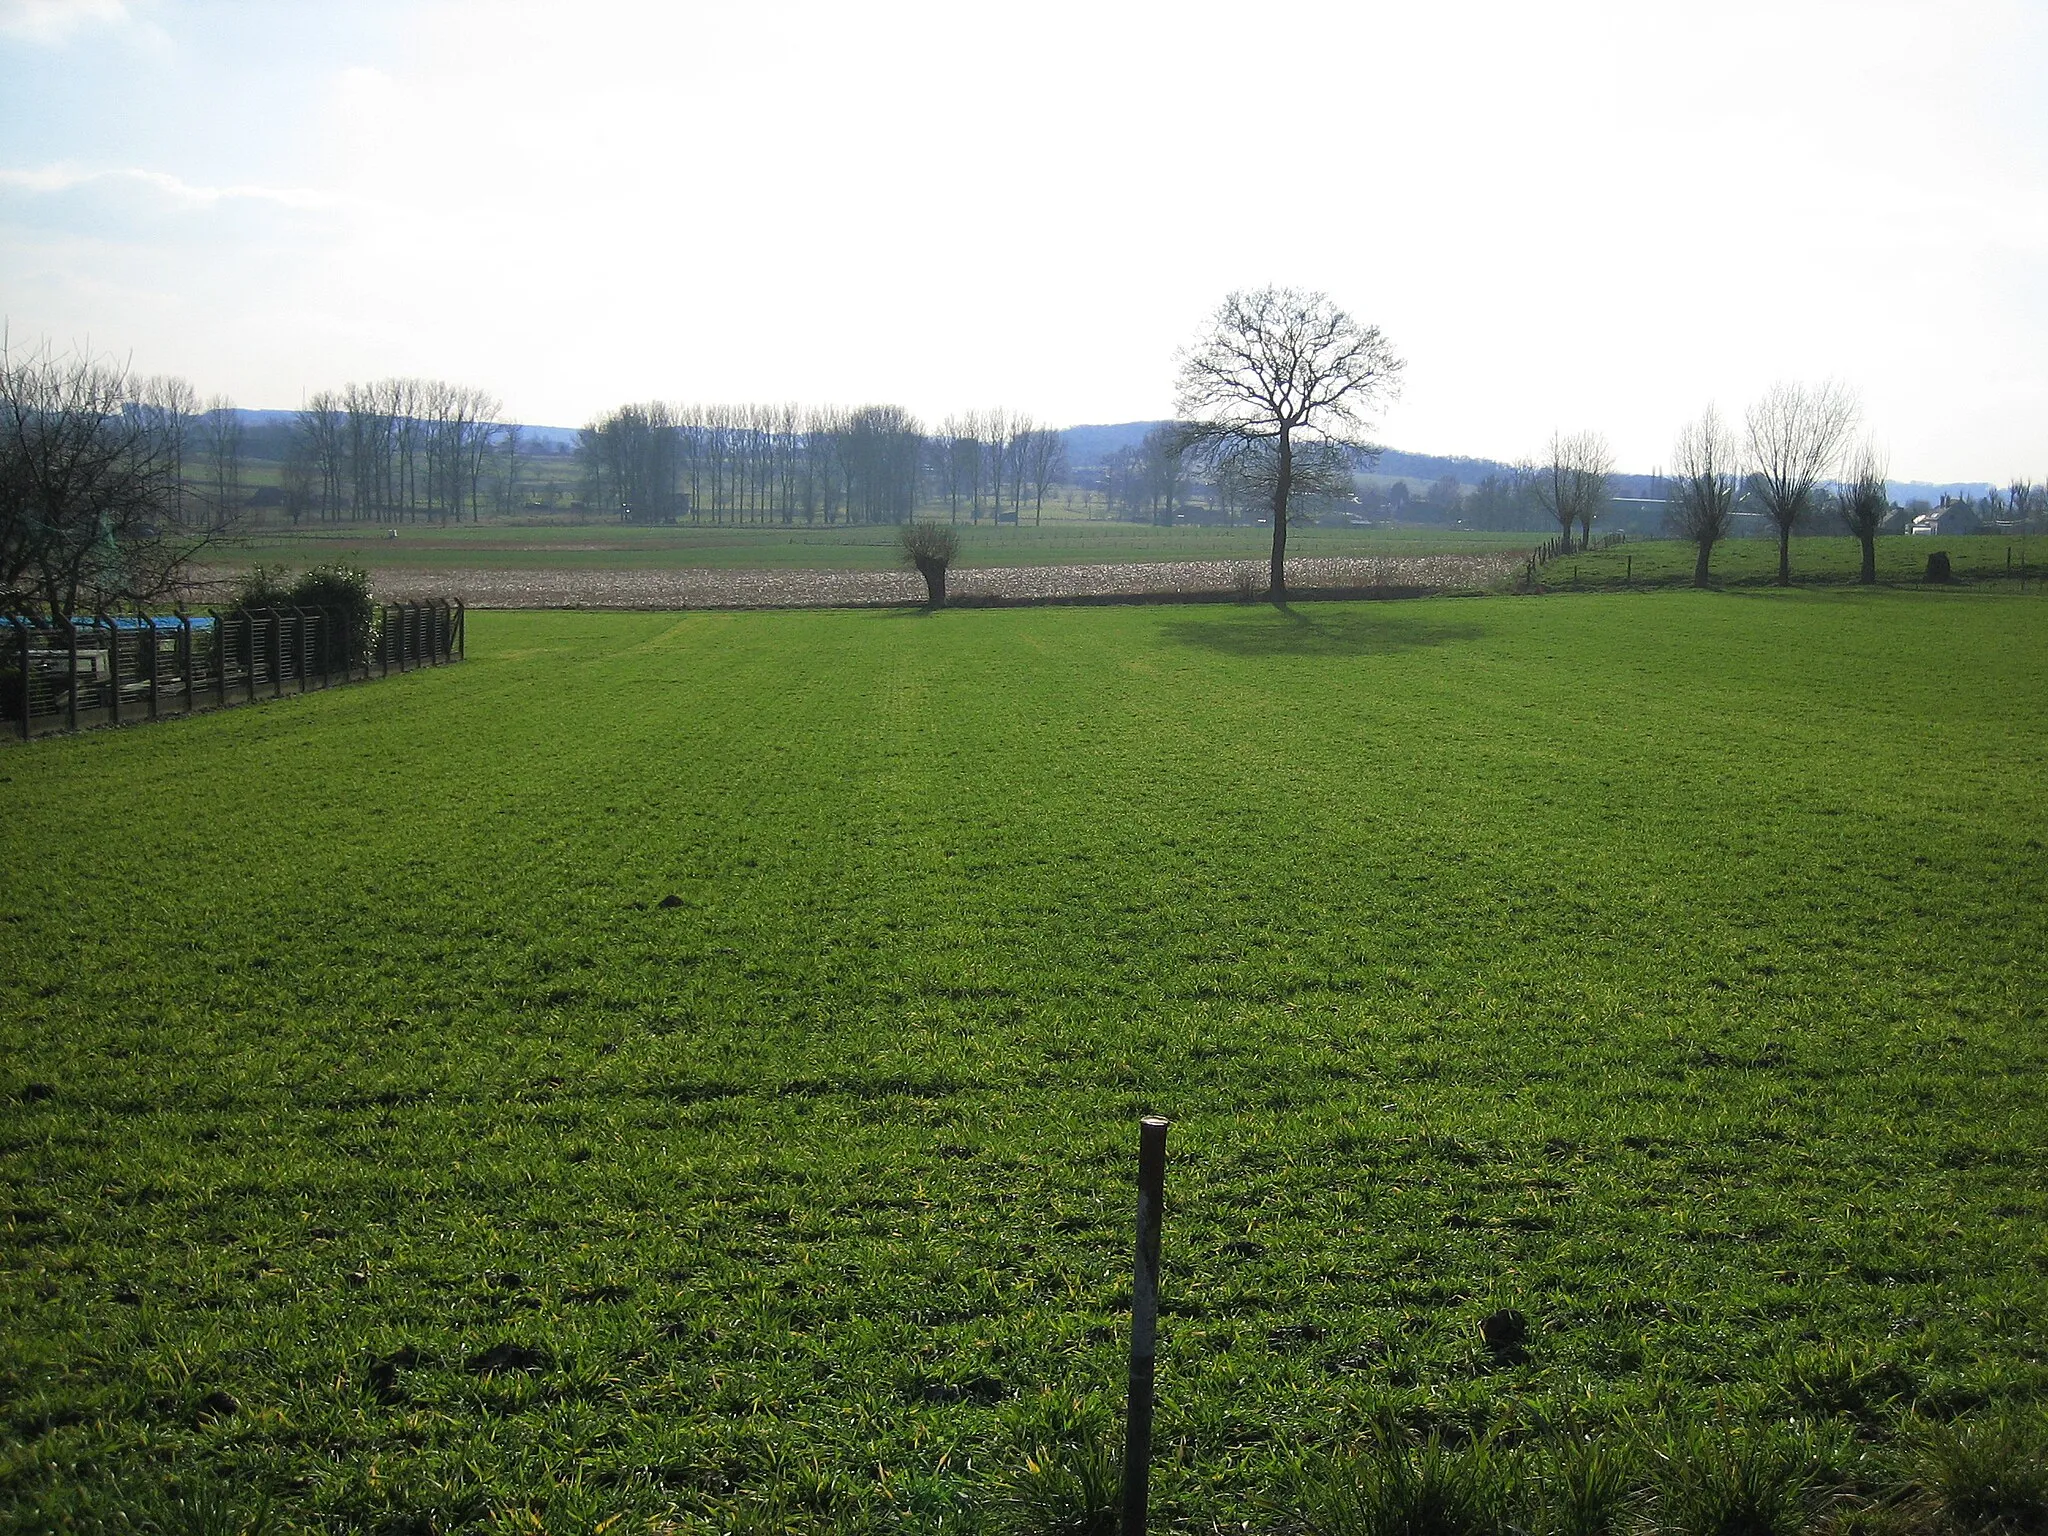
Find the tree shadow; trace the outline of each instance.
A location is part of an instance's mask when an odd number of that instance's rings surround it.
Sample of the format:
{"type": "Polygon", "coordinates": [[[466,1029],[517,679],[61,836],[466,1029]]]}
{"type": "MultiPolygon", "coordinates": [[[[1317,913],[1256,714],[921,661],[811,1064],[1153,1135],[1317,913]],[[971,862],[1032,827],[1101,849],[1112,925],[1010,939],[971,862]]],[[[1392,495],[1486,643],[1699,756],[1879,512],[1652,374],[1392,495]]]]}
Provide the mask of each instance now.
{"type": "Polygon", "coordinates": [[[1436,615],[1406,611],[1387,604],[1361,604],[1315,610],[1267,605],[1245,609],[1209,610],[1203,617],[1171,619],[1161,626],[1162,636],[1171,642],[1237,656],[1349,656],[1381,654],[1484,638],[1486,627],[1468,622],[1450,622],[1436,615]]]}

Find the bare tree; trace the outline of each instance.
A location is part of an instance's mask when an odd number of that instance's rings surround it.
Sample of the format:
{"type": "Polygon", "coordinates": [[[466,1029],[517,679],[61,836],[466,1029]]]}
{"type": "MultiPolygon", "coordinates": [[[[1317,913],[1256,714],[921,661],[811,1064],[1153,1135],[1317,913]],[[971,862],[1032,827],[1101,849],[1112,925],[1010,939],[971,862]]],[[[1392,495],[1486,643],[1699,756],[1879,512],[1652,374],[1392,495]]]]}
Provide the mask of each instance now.
{"type": "Polygon", "coordinates": [[[1739,488],[1736,445],[1717,409],[1710,404],[1698,419],[1682,428],[1673,452],[1673,489],[1666,523],[1674,534],[1695,544],[1697,550],[1693,584],[1697,588],[1707,588],[1712,548],[1732,532],[1735,503],[1739,488]]]}
{"type": "Polygon", "coordinates": [[[1041,526],[1043,503],[1047,493],[1058,476],[1066,472],[1067,460],[1064,435],[1057,430],[1041,429],[1031,434],[1025,450],[1028,476],[1034,492],[1034,526],[1041,526]]]}
{"type": "Polygon", "coordinates": [[[45,347],[17,356],[0,338],[0,604],[18,611],[40,610],[60,625],[79,612],[121,601],[152,602],[176,590],[189,563],[221,529],[208,519],[179,517],[175,465],[178,461],[159,414],[143,405],[125,368],[81,354],[55,355],[45,347]]]}
{"type": "Polygon", "coordinates": [[[1277,287],[1228,294],[1195,344],[1180,354],[1176,409],[1188,423],[1191,443],[1266,443],[1272,445],[1270,591],[1275,602],[1284,600],[1287,517],[1294,486],[1297,447],[1324,442],[1342,449],[1363,449],[1370,426],[1363,413],[1395,395],[1404,364],[1377,326],[1362,326],[1324,294],[1277,287]]]}
{"type": "Polygon", "coordinates": [[[1571,553],[1573,523],[1582,524],[1589,540],[1590,528],[1604,502],[1613,465],[1612,453],[1603,435],[1593,431],[1572,433],[1552,432],[1546,462],[1538,468],[1534,482],[1534,494],[1548,515],[1560,524],[1564,553],[1571,553]]]}
{"type": "Polygon", "coordinates": [[[1875,540],[1890,509],[1887,460],[1874,441],[1868,439],[1850,452],[1843,466],[1835,505],[1848,529],[1860,541],[1862,553],[1859,583],[1872,586],[1876,582],[1875,540]]]}
{"type": "Polygon", "coordinates": [[[293,423],[291,453],[309,466],[307,493],[309,503],[323,518],[336,519],[339,515],[346,472],[346,436],[343,410],[339,398],[327,391],[314,395],[298,413],[293,423]]]}
{"type": "Polygon", "coordinates": [[[508,517],[519,507],[520,487],[520,471],[522,464],[523,429],[518,423],[505,425],[498,439],[497,470],[494,481],[500,514],[508,517]]]}
{"type": "MultiPolygon", "coordinates": [[[[1138,446],[1143,468],[1146,500],[1155,522],[1168,526],[1173,524],[1176,504],[1184,500],[1184,489],[1193,448],[1187,431],[1175,422],[1151,429],[1138,446]]],[[[1302,489],[1298,482],[1293,492],[1298,498],[1302,489]]]]}
{"type": "Polygon", "coordinates": [[[961,534],[950,524],[906,522],[900,527],[898,539],[900,557],[904,563],[917,569],[927,585],[928,605],[932,608],[944,607],[946,598],[946,581],[948,566],[958,555],[961,534]]]}
{"type": "MultiPolygon", "coordinates": [[[[1194,462],[1197,473],[1209,479],[1227,513],[1232,506],[1270,508],[1278,473],[1278,446],[1270,440],[1223,440],[1199,442],[1194,462]]],[[[1298,442],[1292,451],[1290,500],[1295,503],[1349,505],[1357,490],[1356,468],[1361,450],[1347,443],[1320,439],[1298,442]]]]}
{"type": "Polygon", "coordinates": [[[244,428],[240,413],[226,396],[215,396],[199,420],[199,445],[204,459],[206,474],[206,495],[217,527],[224,528],[235,518],[242,501],[242,464],[244,428]]]}
{"type": "Polygon", "coordinates": [[[1753,490],[1777,529],[1779,538],[1778,586],[1790,585],[1789,540],[1798,522],[1813,510],[1816,491],[1824,474],[1836,462],[1856,422],[1858,410],[1854,396],[1840,384],[1828,382],[1814,388],[1788,383],[1775,384],[1746,414],[1746,443],[1753,490]]]}
{"type": "Polygon", "coordinates": [[[169,479],[174,516],[182,521],[186,510],[186,462],[190,452],[193,426],[200,412],[197,392],[187,380],[174,376],[156,376],[143,381],[138,390],[139,405],[149,422],[150,433],[161,445],[165,458],[165,472],[169,479]]]}
{"type": "Polygon", "coordinates": [[[979,521],[980,485],[986,481],[991,491],[994,522],[1001,524],[1003,490],[1009,458],[1012,429],[1007,413],[998,407],[979,413],[978,440],[982,457],[982,465],[975,485],[974,518],[979,521]]]}

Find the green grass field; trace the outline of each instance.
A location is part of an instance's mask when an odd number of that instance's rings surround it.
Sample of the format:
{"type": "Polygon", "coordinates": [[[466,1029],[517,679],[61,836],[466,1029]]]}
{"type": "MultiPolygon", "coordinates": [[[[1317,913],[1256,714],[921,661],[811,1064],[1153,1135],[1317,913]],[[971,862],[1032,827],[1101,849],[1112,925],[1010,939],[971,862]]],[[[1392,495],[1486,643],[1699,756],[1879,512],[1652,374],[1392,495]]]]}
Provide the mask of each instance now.
{"type": "MultiPolygon", "coordinates": [[[[867,525],[805,528],[770,525],[647,527],[551,520],[523,524],[403,525],[395,541],[386,527],[267,528],[221,548],[214,563],[304,566],[342,561],[367,565],[411,568],[734,569],[894,569],[898,564],[896,527],[867,525]]],[[[961,524],[963,567],[1114,563],[1261,558],[1270,551],[1270,529],[1189,526],[1169,528],[1057,518],[1040,527],[961,524]]],[[[1542,535],[1461,532],[1441,529],[1302,526],[1289,530],[1292,555],[1423,555],[1531,548],[1542,535]]]]}
{"type": "Polygon", "coordinates": [[[274,1528],[373,1531],[995,1530],[1068,1496],[1121,1405],[1135,1117],[1171,1115],[1156,1506],[1162,1529],[1290,1531],[1319,1460],[1385,1425],[1513,1450],[1589,1436],[1636,1450],[1665,1499],[1628,1517],[1726,1536],[1792,1527],[1708,1521],[1670,1445],[1769,1443],[1800,1459],[1811,1518],[1870,1533],[1912,1503],[1925,1436],[2047,1402],[2048,1005],[2048,601],[1989,593],[1571,594],[1316,607],[472,616],[467,664],[260,707],[0,752],[0,1529],[238,1530],[267,1497],[274,1528]],[[1530,1321],[1526,1350],[1488,1351],[1478,1321],[1511,1306],[1530,1321]]]}
{"type": "MultiPolygon", "coordinates": [[[[2032,588],[2048,577],[2048,539],[2036,536],[2023,547],[2015,537],[1971,535],[1940,538],[1889,536],[1877,540],[1877,576],[1882,584],[1918,583],[1923,580],[1928,556],[1939,549],[1949,555],[1955,578],[1969,582],[2018,580],[2023,558],[2032,588]]],[[[1543,579],[1549,585],[1614,586],[1691,586],[1696,552],[1691,544],[1662,539],[1630,542],[1592,554],[1562,556],[1546,564],[1543,579]]],[[[1853,585],[1860,576],[1861,544],[1845,535],[1795,536],[1790,550],[1795,585],[1853,585]]],[[[1721,587],[1762,587],[1776,582],[1778,549],[1774,538],[1746,538],[1723,541],[1713,552],[1709,575],[1721,587]]]]}

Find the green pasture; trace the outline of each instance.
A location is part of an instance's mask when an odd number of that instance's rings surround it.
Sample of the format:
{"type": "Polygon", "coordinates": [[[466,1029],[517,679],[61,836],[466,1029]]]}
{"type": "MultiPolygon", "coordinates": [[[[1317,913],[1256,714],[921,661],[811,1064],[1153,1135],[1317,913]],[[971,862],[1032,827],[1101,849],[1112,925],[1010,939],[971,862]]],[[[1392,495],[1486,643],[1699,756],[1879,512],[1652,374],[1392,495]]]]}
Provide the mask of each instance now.
{"type": "MultiPolygon", "coordinates": [[[[1975,535],[1934,538],[1897,535],[1877,539],[1877,579],[1885,584],[1922,583],[1930,553],[1947,552],[1955,578],[1972,583],[2011,580],[2016,587],[2024,563],[2030,587],[2048,578],[2048,538],[2037,536],[2023,543],[2015,537],[1975,535]]],[[[1627,542],[1599,553],[1562,556],[1544,566],[1543,581],[1551,585],[1692,585],[1696,553],[1694,546],[1677,540],[1627,542]]],[[[1790,551],[1793,582],[1802,585],[1855,584],[1861,575],[1861,545],[1854,537],[1835,535],[1795,536],[1790,551]]],[[[1776,584],[1778,548],[1775,538],[1744,538],[1718,543],[1711,557],[1710,578],[1721,587],[1758,587],[1776,584]]]]}
{"type": "MultiPolygon", "coordinates": [[[[611,522],[541,520],[518,525],[488,519],[481,524],[402,524],[394,540],[388,526],[342,524],[300,529],[266,528],[220,548],[215,563],[309,565],[343,561],[374,567],[528,569],[886,569],[898,566],[896,527],[879,525],[685,524],[674,527],[640,527],[611,522]]],[[[1044,526],[961,523],[961,567],[1120,563],[1264,558],[1271,550],[1271,530],[1254,527],[1167,527],[1049,517],[1044,526]]],[[[1530,549],[1542,536],[1418,528],[1301,527],[1290,529],[1289,551],[1294,556],[1424,555],[1530,549]]]]}
{"type": "Polygon", "coordinates": [[[2048,984],[2048,601],[1993,592],[1606,593],[1325,606],[472,616],[466,664],[219,714],[0,751],[0,1529],[208,1530],[511,1531],[1047,1530],[1083,1494],[1122,1403],[1136,1117],[1171,1116],[1155,1505],[1161,1529],[1295,1531],[1319,1466],[1377,1432],[1531,1457],[1590,1438],[1632,1460],[1625,1524],[1769,1536],[1809,1520],[1874,1534],[1922,1513],[2038,1519],[2041,1503],[1928,1505],[1927,1449],[2048,1403],[2048,984]],[[1685,1446],[1767,1446],[1797,1472],[1778,1524],[1712,1524],[1685,1446]],[[1505,1308],[1528,1320],[1526,1341],[1488,1349],[1479,1322],[1505,1308]]]}

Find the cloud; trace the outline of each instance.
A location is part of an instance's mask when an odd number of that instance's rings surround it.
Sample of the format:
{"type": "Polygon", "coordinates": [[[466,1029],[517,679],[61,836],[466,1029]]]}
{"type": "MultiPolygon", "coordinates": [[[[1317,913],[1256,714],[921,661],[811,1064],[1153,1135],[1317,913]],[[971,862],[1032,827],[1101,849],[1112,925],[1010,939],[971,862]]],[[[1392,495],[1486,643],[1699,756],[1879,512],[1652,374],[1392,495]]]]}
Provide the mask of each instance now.
{"type": "Polygon", "coordinates": [[[213,186],[193,183],[168,173],[141,168],[88,171],[58,166],[39,168],[0,168],[0,226],[18,236],[68,236],[112,245],[174,247],[231,241],[271,247],[331,237],[345,220],[340,196],[322,191],[254,185],[213,186]]]}
{"type": "Polygon", "coordinates": [[[288,208],[309,209],[333,207],[342,200],[334,194],[314,189],[268,187],[253,185],[206,186],[194,184],[168,173],[141,168],[83,171],[61,166],[36,169],[0,168],[0,187],[31,193],[58,194],[99,187],[119,188],[125,184],[166,205],[188,208],[207,208],[235,200],[265,202],[288,208]]]}
{"type": "Polygon", "coordinates": [[[135,20],[131,7],[123,0],[0,0],[0,34],[36,43],[62,44],[79,32],[93,28],[126,26],[135,20]]]}

